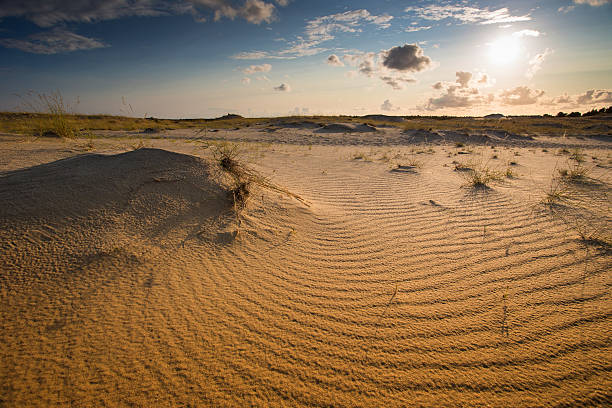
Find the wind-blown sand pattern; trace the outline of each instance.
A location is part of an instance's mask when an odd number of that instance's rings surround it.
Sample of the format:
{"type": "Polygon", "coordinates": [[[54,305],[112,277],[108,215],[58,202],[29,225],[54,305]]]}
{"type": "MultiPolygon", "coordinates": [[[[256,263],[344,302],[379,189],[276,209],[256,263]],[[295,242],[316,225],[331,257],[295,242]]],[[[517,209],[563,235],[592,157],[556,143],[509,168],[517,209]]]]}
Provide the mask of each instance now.
{"type": "MultiPolygon", "coordinates": [[[[266,189],[255,190],[238,224],[209,153],[202,142],[146,139],[147,149],[128,151],[130,142],[112,137],[95,141],[98,154],[82,153],[82,142],[39,140],[32,143],[3,136],[0,184],[0,406],[360,406],[604,406],[612,403],[612,300],[610,295],[612,260],[608,249],[582,244],[572,226],[553,216],[539,203],[556,169],[567,160],[552,150],[543,152],[540,144],[564,145],[562,141],[509,142],[498,147],[472,146],[465,150],[441,140],[437,145],[413,146],[399,135],[405,146],[329,146],[327,141],[313,145],[245,144],[251,165],[285,188],[303,198],[305,203],[266,189]],[[488,189],[471,189],[453,168],[452,161],[495,154],[500,156],[489,163],[515,161],[516,176],[488,189]],[[396,166],[411,157],[421,160],[422,167],[396,166]]],[[[566,145],[585,146],[593,177],[599,179],[592,205],[603,209],[599,222],[610,231],[610,142],[571,140],[566,145]]],[[[252,135],[299,138],[294,132],[280,130],[270,133],[256,131],[229,133],[227,139],[248,140],[252,135]]],[[[310,128],[306,143],[319,136],[310,128]]]]}

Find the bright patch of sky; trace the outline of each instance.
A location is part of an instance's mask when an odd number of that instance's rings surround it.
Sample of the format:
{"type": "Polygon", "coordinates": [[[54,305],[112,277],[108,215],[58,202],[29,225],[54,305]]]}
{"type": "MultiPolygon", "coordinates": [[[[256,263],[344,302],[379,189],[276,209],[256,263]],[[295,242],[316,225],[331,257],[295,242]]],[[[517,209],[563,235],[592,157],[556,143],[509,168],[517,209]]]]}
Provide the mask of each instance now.
{"type": "Polygon", "coordinates": [[[235,0],[82,0],[74,3],[57,0],[0,1],[0,110],[22,110],[24,101],[15,95],[32,90],[45,94],[59,89],[67,101],[80,101],[73,110],[84,113],[117,113],[178,118],[219,116],[230,112],[250,116],[270,116],[294,114],[360,114],[373,113],[443,115],[481,115],[493,112],[525,114],[587,109],[612,105],[612,56],[608,44],[612,34],[612,5],[610,0],[508,1],[431,1],[235,0]],[[125,111],[125,99],[135,111],[125,111]]]}

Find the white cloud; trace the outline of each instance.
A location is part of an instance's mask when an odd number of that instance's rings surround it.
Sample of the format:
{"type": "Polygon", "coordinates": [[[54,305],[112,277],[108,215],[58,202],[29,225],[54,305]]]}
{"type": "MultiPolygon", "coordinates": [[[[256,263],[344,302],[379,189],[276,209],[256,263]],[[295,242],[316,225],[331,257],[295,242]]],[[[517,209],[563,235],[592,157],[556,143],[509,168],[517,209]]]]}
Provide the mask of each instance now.
{"type": "Polygon", "coordinates": [[[576,8],[575,7],[574,5],[570,5],[568,6],[563,6],[559,7],[557,11],[560,13],[564,13],[564,14],[569,12],[576,8]]]}
{"type": "Polygon", "coordinates": [[[534,56],[529,62],[529,67],[526,73],[526,77],[530,79],[541,69],[541,66],[547,57],[553,53],[553,50],[546,48],[543,52],[534,56]]]}
{"type": "Polygon", "coordinates": [[[473,24],[498,24],[532,20],[529,15],[513,16],[506,7],[491,11],[487,7],[481,8],[459,5],[447,5],[431,5],[423,7],[418,7],[412,6],[405,9],[406,12],[414,14],[416,17],[427,20],[440,21],[440,20],[451,19],[457,20],[464,24],[472,23],[473,24]]]}
{"type": "Polygon", "coordinates": [[[245,78],[242,78],[241,83],[242,81],[242,84],[246,85],[250,84],[251,80],[251,79],[247,77],[243,77],[245,78]]]}
{"type": "Polygon", "coordinates": [[[471,72],[460,71],[456,72],[456,82],[461,86],[459,87],[463,88],[467,87],[472,78],[473,74],[471,72]]]}
{"type": "Polygon", "coordinates": [[[243,17],[247,21],[254,24],[259,24],[263,22],[270,23],[275,19],[274,15],[275,11],[275,6],[270,3],[266,3],[261,0],[247,0],[243,6],[239,11],[239,15],[243,17]]]}
{"type": "Polygon", "coordinates": [[[544,105],[562,105],[569,109],[591,109],[589,108],[605,105],[612,103],[612,90],[606,89],[598,89],[600,90],[591,89],[579,94],[573,95],[569,95],[566,93],[542,102],[544,105]]]}
{"type": "Polygon", "coordinates": [[[431,88],[443,92],[437,96],[429,98],[427,102],[423,108],[427,110],[434,110],[448,108],[466,108],[491,103],[495,98],[493,94],[483,94],[480,90],[480,88],[488,86],[492,81],[485,73],[477,73],[478,80],[474,80],[475,75],[473,73],[464,71],[456,71],[456,82],[448,82],[440,81],[433,84],[431,88]]]}
{"type": "Polygon", "coordinates": [[[274,87],[274,90],[282,92],[290,92],[291,90],[291,88],[289,84],[283,83],[276,87],[274,87]]]}
{"type": "Polygon", "coordinates": [[[601,89],[603,90],[589,90],[582,94],[576,96],[575,99],[577,103],[587,105],[608,103],[612,103],[612,90],[601,89]]]}
{"type": "Polygon", "coordinates": [[[26,52],[40,54],[54,54],[108,47],[108,45],[98,40],[82,36],[63,29],[56,28],[52,30],[31,35],[24,39],[0,39],[0,46],[18,49],[26,52]]]}
{"type": "Polygon", "coordinates": [[[329,56],[326,61],[328,65],[340,67],[344,66],[344,63],[340,60],[338,56],[334,54],[333,54],[329,56]]]}
{"type": "Polygon", "coordinates": [[[524,37],[527,36],[535,37],[539,37],[542,33],[536,30],[526,29],[519,31],[513,33],[512,36],[518,38],[524,37]]]}
{"type": "Polygon", "coordinates": [[[355,33],[362,32],[362,25],[367,24],[371,24],[376,26],[381,29],[388,28],[393,17],[385,14],[381,15],[373,15],[368,11],[363,9],[340,13],[318,17],[307,22],[303,35],[297,36],[295,40],[289,41],[286,48],[275,53],[263,52],[264,51],[245,52],[234,55],[232,58],[239,59],[253,59],[270,58],[291,59],[301,57],[315,55],[328,50],[320,45],[334,39],[337,33],[355,33]]]}
{"type": "Polygon", "coordinates": [[[537,103],[539,99],[543,96],[545,92],[541,90],[533,89],[526,86],[517,86],[516,88],[510,89],[505,90],[500,93],[500,100],[502,104],[509,105],[528,105],[537,103]]]}
{"type": "Polygon", "coordinates": [[[416,32],[426,30],[428,30],[432,28],[432,26],[417,26],[415,27],[409,27],[404,30],[407,32],[416,32]]]}
{"type": "Polygon", "coordinates": [[[242,71],[245,75],[249,75],[260,72],[268,72],[271,70],[272,66],[269,64],[263,64],[261,65],[252,65],[242,70],[242,71]]]}
{"type": "Polygon", "coordinates": [[[574,0],[574,3],[579,4],[586,4],[592,6],[601,6],[607,4],[611,4],[612,0],[574,0]]]}
{"type": "Polygon", "coordinates": [[[262,59],[268,57],[268,53],[264,51],[254,51],[250,52],[242,52],[238,54],[232,56],[232,58],[241,60],[262,59]]]}

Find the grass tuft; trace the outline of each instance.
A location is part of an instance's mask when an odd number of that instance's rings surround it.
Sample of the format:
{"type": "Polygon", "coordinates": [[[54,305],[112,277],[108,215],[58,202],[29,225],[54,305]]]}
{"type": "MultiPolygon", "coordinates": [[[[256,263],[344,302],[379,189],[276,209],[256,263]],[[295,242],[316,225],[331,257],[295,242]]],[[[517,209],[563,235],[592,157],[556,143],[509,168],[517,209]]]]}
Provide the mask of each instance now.
{"type": "Polygon", "coordinates": [[[301,197],[281,187],[274,184],[267,178],[245,164],[242,158],[243,152],[238,144],[222,143],[211,146],[213,159],[218,165],[224,174],[228,175],[230,179],[229,193],[237,217],[246,206],[249,199],[252,195],[253,186],[258,186],[270,190],[281,193],[294,198],[303,203],[308,205],[301,197]]]}

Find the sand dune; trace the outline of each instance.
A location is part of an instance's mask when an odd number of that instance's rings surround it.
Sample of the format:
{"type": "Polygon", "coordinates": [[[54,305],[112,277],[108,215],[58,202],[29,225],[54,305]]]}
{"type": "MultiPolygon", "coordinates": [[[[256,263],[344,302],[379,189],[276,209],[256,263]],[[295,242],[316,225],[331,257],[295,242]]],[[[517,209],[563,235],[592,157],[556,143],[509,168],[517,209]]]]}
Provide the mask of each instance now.
{"type": "MultiPolygon", "coordinates": [[[[2,155],[11,156],[0,175],[0,280],[0,388],[5,406],[558,406],[604,406],[612,401],[612,300],[610,296],[612,257],[604,248],[584,246],[573,229],[541,207],[539,201],[562,157],[530,148],[471,148],[466,156],[446,139],[435,140],[442,145],[381,147],[353,146],[245,145],[251,165],[282,186],[304,198],[308,205],[276,192],[256,189],[238,224],[208,150],[190,141],[147,140],[149,148],[126,152],[113,138],[97,141],[100,153],[64,158],[79,142],[44,141],[45,145],[6,141],[2,155]],[[496,153],[500,162],[517,161],[516,176],[488,189],[469,189],[450,163],[463,158],[489,157],[496,153]],[[417,158],[420,166],[408,166],[409,159],[417,158]]],[[[603,182],[591,189],[593,204],[609,210],[610,146],[589,150],[594,177],[603,182]]],[[[432,142],[425,131],[397,136],[432,142]]],[[[607,229],[612,223],[603,213],[600,220],[607,229]]],[[[246,130],[235,137],[250,138],[246,130]]]]}

